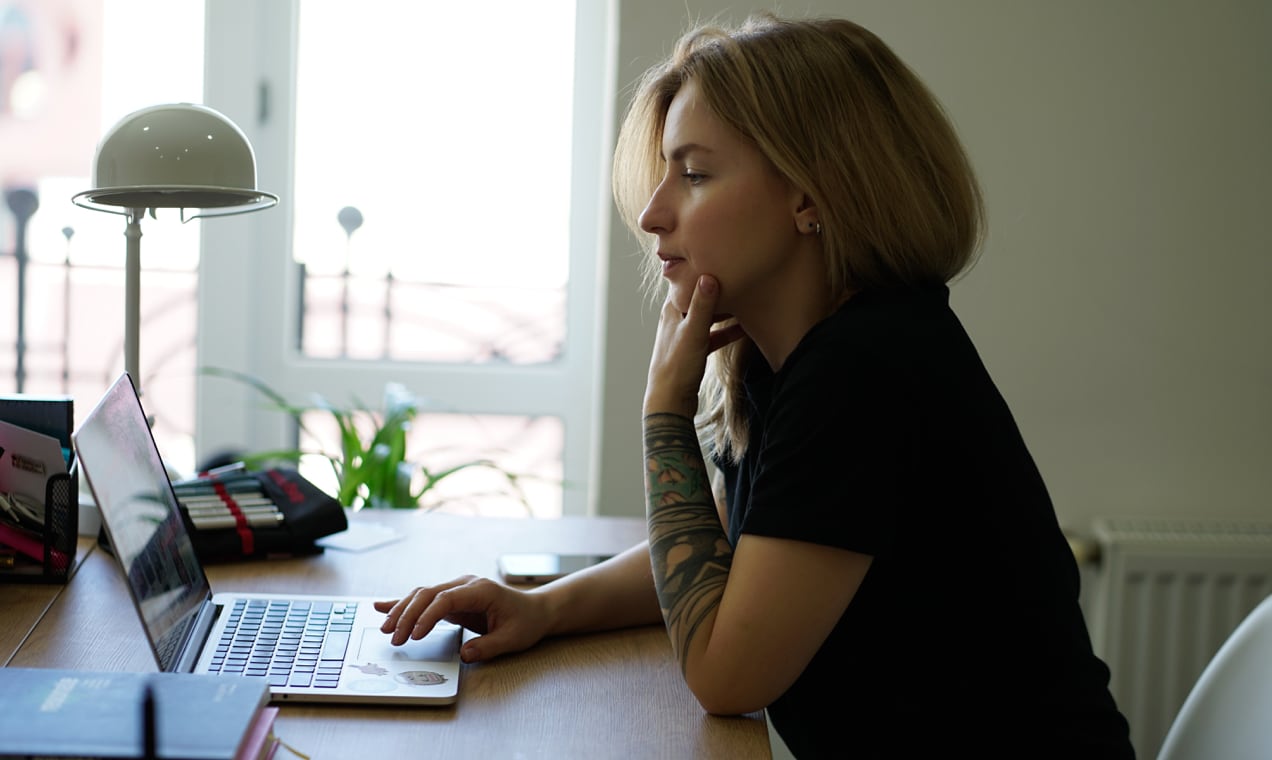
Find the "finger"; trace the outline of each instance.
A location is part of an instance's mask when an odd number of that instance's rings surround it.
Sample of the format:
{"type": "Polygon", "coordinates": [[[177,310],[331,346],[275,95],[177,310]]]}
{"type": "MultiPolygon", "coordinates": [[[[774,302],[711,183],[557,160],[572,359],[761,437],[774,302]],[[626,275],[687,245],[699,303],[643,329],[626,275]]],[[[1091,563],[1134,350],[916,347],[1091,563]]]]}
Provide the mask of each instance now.
{"type": "Polygon", "coordinates": [[[493,658],[500,653],[492,649],[488,649],[481,642],[489,636],[480,636],[474,638],[463,644],[460,650],[460,657],[462,662],[470,664],[493,658]]]}
{"type": "Polygon", "coordinates": [[[373,603],[375,611],[386,613],[386,617],[381,626],[381,632],[386,633],[390,633],[396,625],[409,600],[412,595],[410,593],[405,597],[393,600],[377,601],[373,603]]]}
{"type": "Polygon", "coordinates": [[[462,660],[467,663],[489,660],[506,653],[525,649],[528,644],[524,628],[518,621],[510,620],[493,627],[482,635],[474,637],[463,644],[460,654],[462,660]]]}
{"type": "Polygon", "coordinates": [[[510,644],[510,638],[506,629],[500,629],[499,631],[475,637],[464,643],[461,648],[460,653],[461,660],[466,663],[473,663],[489,660],[511,651],[518,651],[524,647],[510,644]]]}
{"type": "Polygon", "coordinates": [[[401,645],[414,636],[415,631],[423,626],[423,633],[420,638],[430,630],[437,620],[426,621],[429,608],[436,598],[434,594],[416,594],[405,607],[398,618],[385,623],[392,622],[392,627],[386,633],[391,633],[391,644],[395,646],[401,645]]]}
{"type": "Polygon", "coordinates": [[[449,586],[441,586],[437,587],[417,587],[403,597],[392,604],[387,613],[385,621],[380,628],[383,633],[390,633],[400,626],[406,626],[409,630],[409,622],[415,618],[411,611],[415,609],[415,614],[424,609],[438,591],[449,586]]]}
{"type": "Polygon", "coordinates": [[[381,631],[385,633],[391,633],[396,627],[409,606],[412,600],[424,590],[420,588],[416,588],[401,598],[393,602],[387,610],[383,610],[380,603],[375,604],[377,611],[386,611],[386,618],[381,627],[381,631]]]}
{"type": "MultiPolygon", "coordinates": [[[[490,603],[473,584],[468,584],[441,591],[434,596],[429,604],[414,618],[415,622],[409,631],[409,638],[417,640],[424,638],[438,622],[443,619],[468,613],[477,613],[484,614],[490,603]]],[[[400,625],[393,638],[393,644],[399,644],[399,636],[406,629],[406,625],[400,625]]]]}
{"type": "Polygon", "coordinates": [[[394,645],[399,645],[405,642],[414,628],[419,617],[427,608],[434,597],[434,593],[428,589],[416,589],[397,603],[390,611],[380,631],[393,635],[391,640],[394,645]]]}
{"type": "Polygon", "coordinates": [[[711,332],[708,341],[708,353],[713,352],[746,336],[746,334],[742,326],[736,323],[711,332]]]}
{"type": "Polygon", "coordinates": [[[714,321],[713,315],[719,289],[718,281],[712,275],[703,275],[699,277],[691,297],[688,314],[684,318],[694,329],[706,332],[714,321]]]}
{"type": "Polygon", "coordinates": [[[376,611],[387,611],[386,618],[380,629],[384,633],[392,633],[401,625],[409,631],[409,621],[414,619],[408,612],[414,607],[416,614],[426,608],[436,594],[443,590],[455,587],[472,581],[474,577],[470,575],[460,577],[441,585],[432,587],[417,587],[400,599],[393,602],[375,602],[376,611]]]}

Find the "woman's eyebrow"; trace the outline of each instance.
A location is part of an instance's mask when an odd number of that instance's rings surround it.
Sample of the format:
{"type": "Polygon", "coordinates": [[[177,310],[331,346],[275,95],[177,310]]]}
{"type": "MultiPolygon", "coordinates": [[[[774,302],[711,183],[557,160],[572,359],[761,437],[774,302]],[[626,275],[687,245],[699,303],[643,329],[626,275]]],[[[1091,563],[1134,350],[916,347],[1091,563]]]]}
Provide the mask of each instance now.
{"type": "Polygon", "coordinates": [[[711,153],[712,151],[709,147],[696,143],[685,143],[675,148],[668,159],[665,155],[664,161],[675,162],[683,161],[689,155],[695,153],[711,153]]]}

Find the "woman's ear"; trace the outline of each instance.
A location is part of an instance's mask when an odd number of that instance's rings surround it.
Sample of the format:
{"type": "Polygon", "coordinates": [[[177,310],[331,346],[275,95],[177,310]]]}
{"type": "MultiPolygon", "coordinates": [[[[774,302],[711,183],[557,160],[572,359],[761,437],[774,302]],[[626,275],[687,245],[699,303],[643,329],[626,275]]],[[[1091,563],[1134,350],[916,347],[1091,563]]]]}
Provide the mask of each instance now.
{"type": "Polygon", "coordinates": [[[798,232],[802,234],[819,234],[821,227],[818,209],[810,197],[806,194],[802,194],[795,211],[794,219],[798,232]]]}

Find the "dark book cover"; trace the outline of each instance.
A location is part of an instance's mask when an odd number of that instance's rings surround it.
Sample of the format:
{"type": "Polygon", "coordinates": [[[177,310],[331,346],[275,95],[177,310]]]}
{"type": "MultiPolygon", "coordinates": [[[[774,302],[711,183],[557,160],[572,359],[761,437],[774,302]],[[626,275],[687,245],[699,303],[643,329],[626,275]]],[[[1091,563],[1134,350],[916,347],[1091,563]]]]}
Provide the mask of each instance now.
{"type": "Polygon", "coordinates": [[[265,679],[170,673],[99,672],[25,668],[0,668],[0,758],[141,758],[146,756],[145,692],[149,685],[152,695],[155,757],[165,760],[233,760],[246,741],[259,713],[268,704],[269,694],[265,679]]]}

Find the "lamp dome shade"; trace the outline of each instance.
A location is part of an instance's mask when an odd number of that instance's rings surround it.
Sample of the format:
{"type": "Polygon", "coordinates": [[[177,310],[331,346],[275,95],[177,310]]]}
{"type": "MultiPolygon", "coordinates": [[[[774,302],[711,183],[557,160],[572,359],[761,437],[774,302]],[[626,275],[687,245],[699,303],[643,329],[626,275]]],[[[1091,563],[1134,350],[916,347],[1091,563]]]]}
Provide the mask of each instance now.
{"type": "Polygon", "coordinates": [[[148,107],[129,114],[112,127],[98,145],[93,168],[93,189],[74,195],[74,203],[91,209],[120,213],[119,208],[131,209],[162,208],[203,209],[197,217],[242,213],[275,205],[278,196],[257,190],[255,157],[247,137],[232,121],[218,111],[202,105],[181,103],[148,107]]]}

